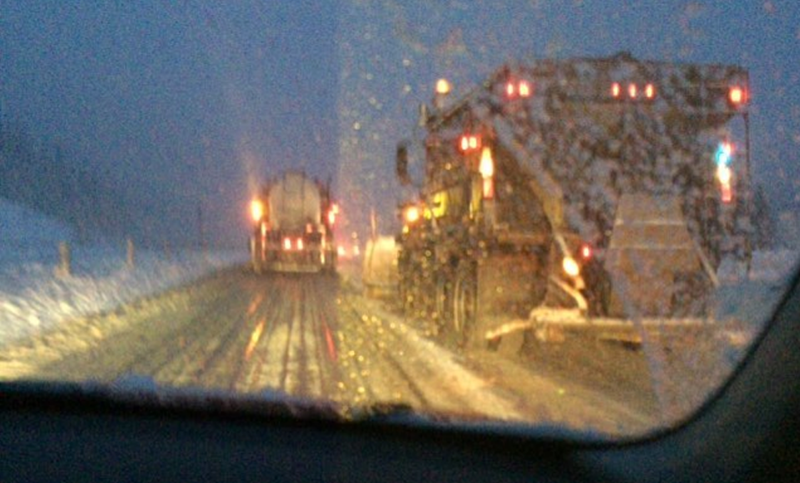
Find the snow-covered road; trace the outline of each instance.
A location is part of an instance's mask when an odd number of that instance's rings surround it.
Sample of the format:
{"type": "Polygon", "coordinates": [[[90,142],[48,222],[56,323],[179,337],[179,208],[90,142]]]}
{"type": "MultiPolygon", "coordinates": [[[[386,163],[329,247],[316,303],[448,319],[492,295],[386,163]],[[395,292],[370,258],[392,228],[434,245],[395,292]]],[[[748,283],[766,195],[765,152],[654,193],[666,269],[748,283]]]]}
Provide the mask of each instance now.
{"type": "MultiPolygon", "coordinates": [[[[460,353],[450,350],[401,317],[383,309],[379,303],[365,299],[335,277],[324,275],[259,275],[234,267],[196,283],[104,316],[70,322],[55,331],[0,352],[0,379],[33,379],[110,382],[135,378],[152,381],[165,387],[196,388],[250,395],[271,393],[336,403],[346,417],[360,417],[374,405],[401,405],[436,418],[456,418],[470,422],[501,421],[569,428],[594,434],[618,434],[644,431],[656,422],[655,415],[641,410],[647,404],[635,404],[555,375],[537,373],[536,366],[528,367],[490,353],[460,353]]],[[[638,399],[652,399],[646,380],[638,399]]]]}

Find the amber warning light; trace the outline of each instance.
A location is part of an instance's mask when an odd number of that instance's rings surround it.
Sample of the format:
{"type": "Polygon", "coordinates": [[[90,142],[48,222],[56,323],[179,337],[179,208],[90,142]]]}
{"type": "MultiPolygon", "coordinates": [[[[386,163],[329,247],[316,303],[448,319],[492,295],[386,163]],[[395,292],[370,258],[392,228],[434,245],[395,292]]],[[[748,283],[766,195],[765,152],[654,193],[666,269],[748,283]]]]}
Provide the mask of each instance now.
{"type": "Polygon", "coordinates": [[[747,95],[745,90],[739,86],[732,86],[729,90],[729,100],[732,104],[737,106],[746,103],[747,99],[747,95]]]}
{"type": "Polygon", "coordinates": [[[531,83],[526,80],[520,80],[519,82],[511,81],[507,82],[505,91],[507,98],[512,99],[518,97],[523,98],[527,98],[531,96],[533,88],[531,83]]]}
{"type": "Polygon", "coordinates": [[[482,151],[479,166],[479,170],[482,180],[482,192],[483,198],[489,200],[494,198],[494,182],[493,178],[494,174],[494,162],[490,147],[484,147],[482,151]]]}
{"type": "Polygon", "coordinates": [[[264,207],[262,202],[258,200],[253,200],[251,203],[251,214],[254,222],[258,222],[262,218],[264,211],[264,207]]]}
{"type": "Polygon", "coordinates": [[[481,146],[481,141],[480,136],[465,134],[460,137],[459,143],[459,147],[462,152],[468,152],[478,150],[481,146]]]}
{"type": "MultiPolygon", "coordinates": [[[[653,100],[656,95],[656,88],[654,84],[650,83],[645,84],[641,90],[638,85],[634,83],[629,83],[627,86],[627,94],[630,99],[640,99],[642,95],[647,100],[653,100]]],[[[623,88],[619,82],[612,82],[610,92],[613,98],[618,99],[622,98],[623,88]]]]}
{"type": "Polygon", "coordinates": [[[419,220],[420,216],[420,212],[418,207],[414,206],[411,206],[406,209],[405,214],[405,219],[407,223],[414,223],[419,220]]]}

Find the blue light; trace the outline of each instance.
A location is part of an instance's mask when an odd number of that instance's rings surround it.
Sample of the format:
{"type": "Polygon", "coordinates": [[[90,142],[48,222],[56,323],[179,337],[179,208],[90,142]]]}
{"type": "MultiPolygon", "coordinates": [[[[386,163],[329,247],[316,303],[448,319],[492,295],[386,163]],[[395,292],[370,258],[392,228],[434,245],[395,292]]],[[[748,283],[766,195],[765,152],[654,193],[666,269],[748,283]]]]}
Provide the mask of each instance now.
{"type": "Polygon", "coordinates": [[[733,152],[733,148],[731,144],[732,143],[724,142],[719,144],[718,148],[715,154],[715,159],[717,166],[730,166],[731,161],[733,152]]]}

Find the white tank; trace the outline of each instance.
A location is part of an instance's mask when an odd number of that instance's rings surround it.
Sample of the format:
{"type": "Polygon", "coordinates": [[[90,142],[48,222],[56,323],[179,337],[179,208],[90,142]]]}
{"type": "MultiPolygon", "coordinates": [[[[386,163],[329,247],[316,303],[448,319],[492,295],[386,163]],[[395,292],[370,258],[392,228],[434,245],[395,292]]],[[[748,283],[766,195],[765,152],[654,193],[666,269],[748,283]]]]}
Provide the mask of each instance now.
{"type": "Polygon", "coordinates": [[[294,231],[303,231],[308,223],[317,228],[320,222],[321,210],[321,195],[318,187],[315,182],[299,172],[289,172],[271,186],[269,193],[270,222],[273,230],[294,231]]]}

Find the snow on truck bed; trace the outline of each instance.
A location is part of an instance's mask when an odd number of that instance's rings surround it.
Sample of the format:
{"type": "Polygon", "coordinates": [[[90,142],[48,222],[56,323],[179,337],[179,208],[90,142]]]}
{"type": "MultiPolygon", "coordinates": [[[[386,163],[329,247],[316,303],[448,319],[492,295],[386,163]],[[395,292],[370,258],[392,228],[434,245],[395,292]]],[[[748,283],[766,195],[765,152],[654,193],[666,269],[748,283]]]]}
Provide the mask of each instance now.
{"type": "Polygon", "coordinates": [[[125,303],[160,292],[191,281],[223,267],[245,262],[248,254],[241,252],[212,252],[205,255],[197,251],[181,250],[167,257],[166,253],[142,249],[135,252],[135,267],[126,267],[126,249],[123,243],[85,246],[72,243],[72,276],[64,278],[55,277],[54,269],[58,262],[58,242],[75,240],[72,229],[67,225],[0,198],[0,346],[55,327],[60,323],[80,317],[111,310],[125,303]]]}

